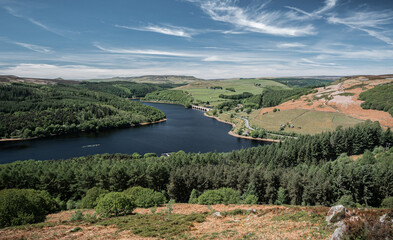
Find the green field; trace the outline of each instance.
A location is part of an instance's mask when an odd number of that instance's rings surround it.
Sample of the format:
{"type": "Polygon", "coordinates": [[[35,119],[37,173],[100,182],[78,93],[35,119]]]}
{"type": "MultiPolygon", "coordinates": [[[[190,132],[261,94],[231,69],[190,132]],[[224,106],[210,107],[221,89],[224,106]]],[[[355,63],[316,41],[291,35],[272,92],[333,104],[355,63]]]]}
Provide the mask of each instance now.
{"type": "Polygon", "coordinates": [[[334,131],[339,125],[345,128],[353,126],[358,123],[362,122],[362,121],[347,116],[341,113],[321,112],[312,110],[296,109],[291,110],[285,110],[273,113],[272,111],[267,114],[262,116],[258,116],[259,111],[255,111],[250,114],[250,121],[252,125],[272,131],[279,131],[281,125],[289,124],[295,126],[292,128],[286,126],[283,132],[293,132],[301,134],[313,134],[320,133],[324,131],[334,131]]]}
{"type": "Polygon", "coordinates": [[[291,89],[285,85],[271,80],[257,79],[238,79],[236,80],[226,80],[204,81],[202,82],[200,81],[176,88],[182,90],[186,91],[191,94],[196,102],[208,102],[212,105],[215,106],[222,102],[228,101],[228,99],[219,98],[219,94],[232,95],[240,94],[244,92],[249,92],[253,94],[260,94],[268,88],[273,89],[291,89]],[[226,90],[226,88],[234,88],[237,92],[226,90]],[[221,89],[210,89],[215,86],[223,87],[221,89]]]}

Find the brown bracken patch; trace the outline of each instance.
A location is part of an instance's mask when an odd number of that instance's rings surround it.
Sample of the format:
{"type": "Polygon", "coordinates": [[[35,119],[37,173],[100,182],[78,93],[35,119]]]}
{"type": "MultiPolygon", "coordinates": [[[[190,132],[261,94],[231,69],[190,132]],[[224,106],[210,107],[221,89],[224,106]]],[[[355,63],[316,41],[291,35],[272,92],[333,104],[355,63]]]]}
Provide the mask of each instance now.
{"type": "Polygon", "coordinates": [[[393,78],[385,78],[382,76],[379,78],[374,77],[372,79],[360,76],[361,77],[354,77],[337,84],[328,86],[326,88],[322,87],[317,89],[317,93],[313,93],[303,96],[297,100],[289,101],[274,107],[262,108],[258,116],[262,116],[264,113],[273,112],[274,108],[280,109],[281,111],[286,110],[299,109],[312,110],[324,112],[333,112],[342,113],[356,119],[363,120],[379,121],[382,126],[387,127],[393,127],[393,118],[389,113],[376,110],[367,110],[360,107],[362,101],[358,99],[360,93],[373,88],[378,85],[393,82],[393,78]]]}

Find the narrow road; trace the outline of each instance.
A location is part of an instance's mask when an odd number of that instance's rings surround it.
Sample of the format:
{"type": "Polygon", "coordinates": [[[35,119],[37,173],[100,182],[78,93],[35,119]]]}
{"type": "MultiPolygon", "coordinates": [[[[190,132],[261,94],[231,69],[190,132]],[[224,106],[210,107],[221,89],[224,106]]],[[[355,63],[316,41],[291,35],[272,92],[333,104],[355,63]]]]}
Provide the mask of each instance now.
{"type": "Polygon", "coordinates": [[[244,126],[250,130],[254,131],[255,129],[254,130],[251,126],[250,128],[249,121],[248,120],[242,117],[236,116],[235,114],[236,117],[243,120],[245,124],[246,125],[244,126]]]}
{"type": "MultiPolygon", "coordinates": [[[[245,124],[245,127],[250,130],[252,131],[256,130],[254,129],[249,125],[249,121],[245,118],[235,115],[235,117],[236,117],[243,120],[245,124]]],[[[277,134],[271,133],[268,134],[274,136],[282,137],[282,136],[290,138],[297,139],[297,137],[290,136],[277,134]]]]}

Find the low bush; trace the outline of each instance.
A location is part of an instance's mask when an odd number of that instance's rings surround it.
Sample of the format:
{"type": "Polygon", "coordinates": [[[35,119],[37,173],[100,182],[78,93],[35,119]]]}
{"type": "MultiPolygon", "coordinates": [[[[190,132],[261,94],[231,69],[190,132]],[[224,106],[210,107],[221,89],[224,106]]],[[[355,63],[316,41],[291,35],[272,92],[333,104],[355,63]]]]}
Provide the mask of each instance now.
{"type": "Polygon", "coordinates": [[[0,227],[4,227],[18,225],[33,223],[44,221],[47,214],[54,212],[59,208],[55,200],[48,192],[29,189],[5,189],[0,191],[0,227]]]}
{"type": "Polygon", "coordinates": [[[348,195],[344,195],[337,201],[336,205],[343,205],[343,206],[352,208],[356,206],[356,205],[352,197],[353,196],[348,195]]]}
{"type": "Polygon", "coordinates": [[[193,189],[190,195],[188,203],[193,204],[197,204],[198,202],[198,196],[199,194],[197,190],[195,189],[193,189]]]}
{"type": "Polygon", "coordinates": [[[125,194],[124,193],[116,192],[111,192],[101,197],[100,197],[97,203],[96,210],[97,214],[107,217],[117,216],[130,214],[135,208],[135,204],[132,199],[125,194]]]}
{"type": "Polygon", "coordinates": [[[106,194],[110,191],[96,187],[93,187],[87,191],[85,197],[82,198],[81,207],[81,208],[88,209],[93,209],[96,207],[97,203],[97,200],[101,194],[106,194]]]}
{"type": "Polygon", "coordinates": [[[363,217],[358,217],[354,219],[345,219],[346,230],[342,239],[349,240],[372,240],[389,239],[393,239],[393,230],[391,222],[387,221],[380,221],[380,216],[371,215],[367,215],[363,217]]]}
{"type": "Polygon", "coordinates": [[[198,204],[204,205],[221,204],[237,204],[241,202],[241,197],[239,192],[233,189],[229,188],[221,188],[217,190],[208,190],[198,197],[198,204]]]}
{"type": "Polygon", "coordinates": [[[132,187],[122,192],[131,198],[137,207],[146,208],[162,205],[163,204],[167,202],[166,198],[163,193],[158,192],[148,188],[145,188],[137,186],[138,187],[132,187]]]}
{"type": "Polygon", "coordinates": [[[257,204],[258,202],[258,197],[254,195],[247,195],[243,201],[244,204],[257,204]]]}
{"type": "Polygon", "coordinates": [[[393,197],[391,196],[392,197],[388,197],[384,199],[383,200],[381,204],[381,207],[384,208],[393,208],[393,197]]]}

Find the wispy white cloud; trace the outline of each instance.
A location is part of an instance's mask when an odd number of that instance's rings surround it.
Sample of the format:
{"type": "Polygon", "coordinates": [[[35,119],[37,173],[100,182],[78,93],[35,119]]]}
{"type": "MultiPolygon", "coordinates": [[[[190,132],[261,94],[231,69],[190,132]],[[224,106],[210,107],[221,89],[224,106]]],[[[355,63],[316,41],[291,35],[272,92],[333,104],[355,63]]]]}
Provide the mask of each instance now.
{"type": "Polygon", "coordinates": [[[0,37],[0,40],[5,42],[17,45],[33,51],[41,53],[51,53],[53,52],[51,48],[49,47],[42,46],[33,44],[20,42],[14,41],[9,40],[9,39],[4,37],[0,37]]]}
{"type": "Polygon", "coordinates": [[[53,33],[64,37],[64,34],[60,32],[57,30],[53,29],[42,23],[34,19],[23,15],[18,13],[16,10],[8,6],[4,6],[6,7],[3,7],[7,12],[15,17],[21,18],[26,20],[35,25],[43,29],[53,33]]]}
{"type": "Polygon", "coordinates": [[[127,29],[132,30],[142,31],[153,32],[168,35],[175,36],[179,37],[190,38],[198,33],[199,32],[195,30],[190,28],[174,26],[169,25],[163,26],[151,25],[143,27],[135,27],[119,25],[115,25],[115,27],[127,29]]]}
{"type": "Polygon", "coordinates": [[[336,65],[338,64],[334,63],[319,62],[309,59],[305,58],[301,58],[299,62],[299,64],[304,65],[308,65],[318,67],[328,67],[332,66],[337,67],[341,67],[336,65]]]}
{"type": "Polygon", "coordinates": [[[203,11],[214,20],[231,24],[237,28],[246,31],[282,36],[302,36],[315,34],[313,25],[308,25],[296,26],[285,18],[284,13],[277,11],[268,11],[264,10],[264,5],[258,8],[242,8],[236,5],[236,1],[232,0],[188,0],[192,2],[198,3],[203,11]]]}
{"type": "Polygon", "coordinates": [[[299,48],[307,46],[301,43],[295,42],[293,43],[283,43],[277,44],[277,47],[280,48],[299,48]]]}
{"type": "Polygon", "coordinates": [[[168,57],[200,57],[200,55],[190,53],[176,52],[170,51],[166,51],[147,49],[143,50],[139,49],[133,49],[113,48],[107,48],[102,46],[97,43],[94,43],[94,46],[99,49],[105,52],[112,53],[128,54],[147,55],[170,56],[168,57]]]}
{"type": "Polygon", "coordinates": [[[313,18],[320,18],[322,14],[332,9],[336,6],[338,0],[325,0],[325,5],[319,9],[316,10],[312,12],[307,12],[301,9],[295,7],[289,6],[287,6],[287,8],[293,10],[298,13],[301,13],[302,15],[295,14],[294,12],[291,12],[287,14],[287,16],[293,19],[299,20],[303,20],[313,18]]]}
{"type": "Polygon", "coordinates": [[[393,16],[393,11],[389,10],[383,11],[372,11],[352,12],[349,16],[342,18],[337,17],[333,15],[328,18],[328,22],[332,24],[342,24],[350,28],[358,30],[365,32],[369,35],[378,39],[388,44],[393,45],[393,40],[389,37],[384,34],[384,25],[392,24],[393,16]]]}
{"type": "Polygon", "coordinates": [[[53,52],[51,48],[37,45],[27,43],[17,42],[11,42],[15,44],[23,47],[30,50],[41,53],[51,53],[53,52]]]}
{"type": "Polygon", "coordinates": [[[320,14],[325,12],[335,7],[337,3],[338,0],[325,0],[325,6],[324,6],[320,9],[315,12],[316,14],[320,14]]]}

